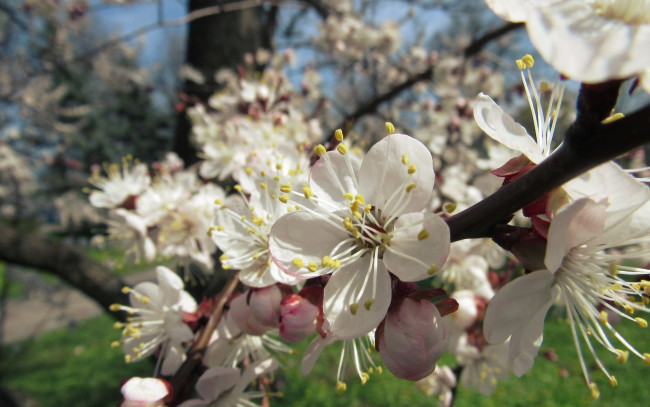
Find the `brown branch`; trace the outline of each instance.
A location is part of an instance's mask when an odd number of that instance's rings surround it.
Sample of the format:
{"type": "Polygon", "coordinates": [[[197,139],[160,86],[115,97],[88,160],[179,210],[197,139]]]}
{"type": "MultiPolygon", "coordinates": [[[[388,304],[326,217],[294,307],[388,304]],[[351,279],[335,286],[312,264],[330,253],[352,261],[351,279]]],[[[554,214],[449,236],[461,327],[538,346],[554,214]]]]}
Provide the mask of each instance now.
{"type": "MultiPolygon", "coordinates": [[[[353,112],[347,115],[335,128],[326,133],[328,138],[333,137],[335,129],[345,129],[349,127],[360,118],[368,114],[374,113],[382,103],[389,101],[396,97],[403,91],[410,88],[422,80],[427,80],[431,79],[434,71],[434,65],[421,72],[411,76],[403,82],[395,86],[389,90],[376,96],[360,106],[353,112]]],[[[467,58],[476,54],[482,50],[489,42],[523,26],[521,23],[507,23],[500,28],[490,31],[467,46],[463,51],[463,55],[467,58]]],[[[331,139],[327,143],[334,145],[331,139]]]]}
{"type": "Polygon", "coordinates": [[[238,277],[239,273],[235,273],[228,282],[219,295],[213,306],[209,320],[201,332],[198,338],[188,353],[187,358],[176,373],[171,381],[174,392],[174,400],[170,403],[172,407],[180,403],[182,398],[186,393],[187,386],[192,382],[199,366],[201,363],[210,339],[218,324],[222,316],[225,304],[232,294],[237,286],[239,281],[238,277]]]}
{"type": "MultiPolygon", "coordinates": [[[[112,273],[110,269],[91,258],[81,251],[77,249],[34,233],[22,232],[3,225],[0,229],[0,260],[53,273],[100,304],[104,309],[109,310],[110,305],[117,302],[127,302],[128,298],[121,292],[121,288],[125,285],[123,281],[112,273]]],[[[111,312],[117,319],[121,316],[111,312]]]]}
{"type": "Polygon", "coordinates": [[[550,156],[530,171],[473,206],[451,217],[447,221],[450,228],[452,242],[469,238],[490,237],[493,226],[506,220],[513,213],[549,192],[590,169],[650,142],[650,104],[626,117],[608,124],[586,125],[579,119],[568,130],[563,145],[550,156]]]}

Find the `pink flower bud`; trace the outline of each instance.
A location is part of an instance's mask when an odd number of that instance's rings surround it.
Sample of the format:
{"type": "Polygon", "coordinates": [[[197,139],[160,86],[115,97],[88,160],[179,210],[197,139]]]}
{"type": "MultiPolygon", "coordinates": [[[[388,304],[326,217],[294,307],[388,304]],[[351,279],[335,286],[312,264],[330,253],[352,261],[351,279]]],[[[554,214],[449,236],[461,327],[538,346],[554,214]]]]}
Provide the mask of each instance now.
{"type": "Polygon", "coordinates": [[[296,294],[291,294],[283,299],[281,308],[280,337],[287,342],[294,343],[300,342],[315,332],[319,311],[318,307],[312,304],[306,299],[296,294]]]}
{"type": "Polygon", "coordinates": [[[120,405],[120,407],[163,407],[165,403],[172,396],[172,389],[170,383],[163,379],[133,377],[125,382],[122,386],[121,391],[125,400],[120,405]]]}
{"type": "Polygon", "coordinates": [[[385,365],[394,375],[400,378],[414,381],[422,379],[434,371],[437,361],[446,350],[449,339],[448,331],[436,306],[425,299],[415,300],[408,297],[389,309],[385,319],[377,330],[376,335],[376,344],[385,365]]]}
{"type": "Polygon", "coordinates": [[[280,317],[280,304],[282,300],[282,294],[277,286],[271,286],[260,289],[253,289],[237,297],[231,301],[229,313],[241,331],[247,334],[254,335],[261,335],[278,326],[280,317]]]}

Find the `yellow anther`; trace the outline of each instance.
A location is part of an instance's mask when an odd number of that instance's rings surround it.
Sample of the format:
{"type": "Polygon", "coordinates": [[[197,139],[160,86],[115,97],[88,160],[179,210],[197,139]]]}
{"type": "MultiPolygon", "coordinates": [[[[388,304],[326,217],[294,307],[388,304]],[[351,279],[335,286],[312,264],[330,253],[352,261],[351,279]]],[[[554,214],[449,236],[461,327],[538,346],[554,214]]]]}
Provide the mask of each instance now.
{"type": "Polygon", "coordinates": [[[120,322],[116,322],[113,324],[113,328],[116,329],[122,329],[124,326],[124,324],[120,322]]]}
{"type": "Polygon", "coordinates": [[[229,270],[232,268],[230,267],[232,266],[223,264],[222,267],[223,270],[229,270]]]}
{"type": "Polygon", "coordinates": [[[422,230],[421,230],[417,236],[417,239],[420,241],[422,241],[428,238],[429,236],[428,230],[424,229],[422,230]]]}
{"type": "Polygon", "coordinates": [[[591,392],[591,395],[593,399],[598,399],[600,395],[600,393],[596,384],[597,383],[592,382],[588,384],[591,392]]]}
{"type": "Polygon", "coordinates": [[[416,186],[417,185],[413,182],[412,182],[408,184],[407,184],[406,188],[406,192],[411,192],[416,186]]]}
{"type": "Polygon", "coordinates": [[[543,80],[540,84],[540,90],[541,92],[545,92],[548,91],[550,86],[549,86],[548,82],[544,81],[543,80]]]}
{"type": "Polygon", "coordinates": [[[143,297],[145,296],[139,298],[139,300],[144,304],[148,304],[150,301],[151,300],[147,297],[143,297]]]}
{"type": "Polygon", "coordinates": [[[273,177],[273,179],[275,182],[279,182],[280,181],[280,177],[276,175],[276,176],[273,177]]]}
{"type": "Polygon", "coordinates": [[[131,363],[132,359],[132,356],[128,354],[126,354],[124,358],[125,359],[125,363],[131,363]]]}
{"type": "Polygon", "coordinates": [[[281,163],[277,163],[275,167],[277,170],[281,170],[283,167],[281,163]]]}
{"type": "Polygon", "coordinates": [[[337,146],[337,150],[341,155],[345,155],[348,151],[348,149],[346,145],[342,143],[337,146]]]}
{"type": "Polygon", "coordinates": [[[646,320],[640,317],[635,318],[635,320],[638,324],[640,327],[645,328],[649,325],[648,324],[646,320]]]}
{"type": "Polygon", "coordinates": [[[408,170],[408,174],[412,174],[416,172],[416,166],[413,164],[409,164],[408,170]]]}
{"type": "Polygon", "coordinates": [[[339,142],[341,142],[342,141],[344,137],[341,129],[337,129],[335,132],[335,139],[339,142]]]}
{"type": "Polygon", "coordinates": [[[630,304],[625,304],[624,307],[626,313],[630,315],[632,315],[634,312],[634,308],[629,305],[630,304]]]}
{"type": "Polygon", "coordinates": [[[129,294],[131,290],[130,287],[126,286],[122,288],[121,291],[124,294],[129,294]]]}
{"type": "Polygon", "coordinates": [[[282,184],[280,188],[281,192],[286,193],[290,193],[291,191],[291,184],[282,184]]]}
{"type": "Polygon", "coordinates": [[[350,217],[346,217],[343,222],[344,225],[346,229],[351,231],[354,230],[354,226],[353,225],[350,217]]]}
{"type": "Polygon", "coordinates": [[[308,199],[314,195],[312,191],[307,184],[304,184],[303,187],[303,193],[305,198],[308,199]]]}
{"type": "Polygon", "coordinates": [[[242,187],[238,184],[234,186],[234,188],[236,191],[241,193],[242,191],[242,187]]]}
{"type": "Polygon", "coordinates": [[[322,144],[319,144],[319,145],[315,147],[314,151],[317,156],[320,157],[321,157],[326,154],[327,150],[325,148],[322,144]]]}
{"type": "Polygon", "coordinates": [[[265,190],[267,189],[267,185],[266,184],[262,182],[261,184],[260,182],[260,185],[261,189],[265,190]]]}
{"type": "Polygon", "coordinates": [[[623,364],[627,362],[629,355],[629,351],[617,349],[615,351],[617,355],[616,358],[619,363],[623,364]]]}
{"type": "Polygon", "coordinates": [[[113,341],[110,346],[112,347],[110,348],[116,348],[121,346],[121,342],[119,341],[113,341]]]}
{"type": "Polygon", "coordinates": [[[456,210],[457,206],[455,203],[445,203],[443,206],[444,211],[448,213],[452,213],[456,210]]]}
{"type": "Polygon", "coordinates": [[[318,267],[318,264],[314,262],[310,262],[307,267],[310,272],[316,272],[318,267]]]}
{"type": "Polygon", "coordinates": [[[219,258],[220,261],[223,261],[227,259],[228,257],[228,255],[224,253],[225,254],[222,254],[219,258]]]}
{"type": "Polygon", "coordinates": [[[337,381],[336,386],[336,391],[341,392],[345,392],[347,387],[345,383],[340,381],[337,381]]]}
{"type": "Polygon", "coordinates": [[[359,305],[358,303],[354,303],[350,305],[350,311],[352,315],[356,315],[359,305]]]}
{"type": "Polygon", "coordinates": [[[224,231],[225,229],[226,228],[222,225],[221,225],[217,227],[217,230],[220,231],[224,231]]]}
{"type": "Polygon", "coordinates": [[[220,199],[215,199],[214,203],[217,205],[221,205],[222,204],[222,200],[220,199]]]}
{"type": "Polygon", "coordinates": [[[373,205],[367,204],[364,208],[364,212],[367,214],[371,212],[372,206],[373,205]]]}
{"type": "Polygon", "coordinates": [[[253,172],[252,168],[248,167],[245,170],[247,175],[251,175],[253,172]]]}
{"type": "Polygon", "coordinates": [[[359,204],[363,204],[365,201],[365,199],[363,195],[362,194],[359,194],[355,195],[355,202],[357,202],[359,204]]]}
{"type": "Polygon", "coordinates": [[[523,70],[527,67],[526,66],[524,62],[520,59],[518,59],[517,61],[516,59],[516,64],[518,68],[518,69],[523,70]]]}
{"type": "Polygon", "coordinates": [[[605,310],[601,310],[600,313],[600,323],[604,325],[606,325],[608,322],[608,316],[606,311],[605,310]]]}
{"type": "Polygon", "coordinates": [[[612,387],[614,387],[618,385],[618,383],[615,377],[616,376],[612,376],[609,378],[609,382],[612,387]]]}
{"type": "Polygon", "coordinates": [[[361,375],[361,384],[363,385],[367,384],[366,383],[369,379],[370,378],[368,373],[364,372],[361,375]]]}
{"type": "Polygon", "coordinates": [[[353,216],[360,219],[362,218],[362,214],[361,213],[357,211],[353,211],[353,216]]]}
{"type": "Polygon", "coordinates": [[[321,263],[322,267],[329,267],[333,264],[333,260],[328,256],[323,256],[321,263]]]}
{"type": "Polygon", "coordinates": [[[532,68],[534,65],[534,59],[530,54],[526,54],[526,55],[522,57],[522,61],[528,68],[532,68]]]}
{"type": "Polygon", "coordinates": [[[408,165],[409,164],[409,160],[408,159],[407,154],[402,154],[402,162],[404,165],[408,165]]]}
{"type": "Polygon", "coordinates": [[[109,311],[115,312],[120,310],[122,306],[121,304],[111,304],[109,308],[111,310],[109,311]]]}
{"type": "Polygon", "coordinates": [[[278,198],[281,202],[286,204],[290,198],[290,196],[288,195],[282,195],[278,197],[278,198]]]}
{"type": "Polygon", "coordinates": [[[643,353],[643,361],[645,364],[650,365],[650,353],[643,353]]]}
{"type": "Polygon", "coordinates": [[[433,274],[437,273],[438,269],[437,265],[433,264],[432,264],[428,270],[427,273],[430,275],[435,275],[433,274]]]}
{"type": "Polygon", "coordinates": [[[615,277],[617,275],[618,271],[617,265],[614,263],[610,263],[608,268],[611,275],[615,277]]]}
{"type": "Polygon", "coordinates": [[[246,216],[244,215],[243,214],[240,218],[241,221],[245,221],[246,220],[246,216]]]}
{"type": "Polygon", "coordinates": [[[372,306],[375,302],[375,299],[368,299],[364,304],[364,308],[365,306],[366,310],[370,311],[370,310],[372,306]]]}
{"type": "Polygon", "coordinates": [[[613,114],[606,118],[601,121],[602,124],[608,124],[618,120],[624,117],[624,114],[619,112],[620,113],[617,113],[613,114]]]}
{"type": "Polygon", "coordinates": [[[346,200],[351,201],[355,200],[354,199],[354,195],[352,193],[348,192],[346,193],[344,193],[343,196],[346,200]]]}
{"type": "Polygon", "coordinates": [[[292,264],[296,267],[297,267],[301,268],[304,267],[304,263],[302,259],[297,257],[292,260],[292,264]]]}
{"type": "Polygon", "coordinates": [[[378,374],[382,374],[383,372],[383,370],[381,366],[378,366],[377,368],[377,372],[378,374]]]}
{"type": "Polygon", "coordinates": [[[385,124],[387,133],[389,135],[395,133],[395,129],[394,125],[390,122],[386,122],[385,124]]]}

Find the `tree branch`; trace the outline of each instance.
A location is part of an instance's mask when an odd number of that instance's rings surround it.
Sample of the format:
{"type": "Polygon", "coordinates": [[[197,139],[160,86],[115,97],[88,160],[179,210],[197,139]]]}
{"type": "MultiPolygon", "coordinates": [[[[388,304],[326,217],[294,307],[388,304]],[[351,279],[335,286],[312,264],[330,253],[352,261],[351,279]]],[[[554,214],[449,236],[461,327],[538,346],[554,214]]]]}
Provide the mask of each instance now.
{"type": "Polygon", "coordinates": [[[470,238],[489,237],[493,226],[505,220],[513,213],[568,181],[589,170],[618,156],[650,142],[650,104],[626,117],[608,124],[593,126],[574,125],[569,128],[565,137],[565,142],[550,156],[530,171],[473,206],[447,219],[452,241],[456,241],[470,238]]]}
{"type": "MultiPolygon", "coordinates": [[[[360,106],[354,111],[346,116],[336,128],[326,133],[330,138],[336,129],[344,129],[349,126],[362,117],[368,114],[374,113],[382,103],[389,101],[396,97],[403,91],[410,88],[422,80],[430,80],[436,67],[432,66],[421,72],[414,75],[387,91],[376,96],[360,106]]],[[[501,27],[487,33],[481,37],[475,40],[463,50],[463,54],[466,58],[474,55],[481,51],[489,42],[523,26],[521,23],[507,23],[501,27]]]]}
{"type": "MultiPolygon", "coordinates": [[[[110,305],[117,302],[128,302],[127,296],[121,292],[124,282],[107,268],[77,249],[33,233],[21,232],[3,225],[0,229],[0,260],[53,273],[100,304],[104,309],[109,310],[110,305]]],[[[122,316],[111,312],[117,319],[122,316]]]]}

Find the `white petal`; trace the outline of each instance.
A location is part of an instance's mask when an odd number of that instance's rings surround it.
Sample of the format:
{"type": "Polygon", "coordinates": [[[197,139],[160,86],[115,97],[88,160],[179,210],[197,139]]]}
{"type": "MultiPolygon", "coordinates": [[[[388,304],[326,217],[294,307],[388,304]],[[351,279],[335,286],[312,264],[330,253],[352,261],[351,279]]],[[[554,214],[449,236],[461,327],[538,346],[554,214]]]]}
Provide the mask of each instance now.
{"type": "Polygon", "coordinates": [[[621,79],[643,72],[650,64],[650,24],[628,24],[620,20],[609,18],[601,13],[596,12],[594,5],[584,0],[565,0],[540,6],[534,13],[530,13],[527,22],[527,28],[530,39],[544,59],[557,70],[572,79],[589,83],[601,82],[611,79],[621,79]]]}
{"type": "Polygon", "coordinates": [[[315,195],[323,202],[331,204],[333,208],[340,209],[347,208],[347,204],[342,194],[348,193],[357,194],[357,174],[359,169],[356,160],[351,160],[335,151],[331,151],[319,159],[312,167],[309,178],[309,185],[315,195]]]}
{"type": "Polygon", "coordinates": [[[359,172],[359,187],[364,196],[366,202],[381,210],[388,211],[390,215],[398,216],[405,213],[421,211],[427,205],[432,194],[435,176],[433,169],[433,161],[430,151],[418,140],[403,134],[391,134],[374,145],[368,152],[361,165],[359,172]],[[409,174],[409,165],[402,164],[404,154],[409,163],[415,165],[415,173],[409,174]],[[393,194],[404,194],[402,198],[387,204],[393,194]],[[417,186],[408,193],[404,192],[406,185],[412,182],[417,186]],[[399,205],[406,200],[408,200],[408,205],[399,205]]]}
{"type": "Polygon", "coordinates": [[[161,374],[166,376],[175,374],[175,373],[180,367],[185,359],[185,354],[183,348],[180,343],[174,343],[172,342],[168,345],[169,347],[165,353],[163,362],[161,368],[161,374]]]}
{"type": "Polygon", "coordinates": [[[549,306],[540,308],[537,313],[533,316],[524,329],[514,332],[510,340],[509,347],[509,365],[514,374],[518,377],[520,377],[533,367],[534,359],[537,355],[543,339],[544,320],[550,306],[549,302],[549,306]]]}
{"type": "Polygon", "coordinates": [[[526,20],[526,18],[528,7],[528,0],[486,0],[486,3],[496,15],[505,20],[512,22],[522,22],[526,20]]]}
{"type": "Polygon", "coordinates": [[[516,332],[525,329],[533,317],[543,308],[548,309],[551,303],[551,285],[554,279],[552,274],[545,270],[539,270],[518,278],[504,286],[492,299],[488,305],[484,322],[484,335],[488,342],[494,344],[503,343],[516,332]]]}
{"type": "Polygon", "coordinates": [[[540,148],[536,142],[527,132],[525,128],[516,122],[511,116],[506,113],[487,95],[482,93],[477,96],[474,105],[474,118],[481,129],[492,138],[496,141],[514,150],[521,152],[533,162],[537,163],[541,162],[544,158],[540,148]]]}
{"type": "Polygon", "coordinates": [[[449,253],[450,241],[450,235],[448,226],[438,215],[421,213],[410,213],[401,216],[396,222],[393,237],[383,257],[385,267],[403,281],[418,281],[430,277],[429,271],[433,265],[437,266],[433,272],[442,268],[449,253]],[[426,232],[427,237],[421,240],[417,236],[424,237],[423,231],[426,232]]]}
{"type": "Polygon", "coordinates": [[[378,326],[385,315],[391,300],[391,279],[380,260],[376,262],[376,271],[371,268],[371,254],[367,254],[356,261],[340,268],[333,273],[324,290],[323,312],[325,317],[331,324],[331,332],[341,339],[347,339],[360,336],[369,332],[378,326]],[[353,304],[357,304],[355,314],[351,313],[353,304]],[[374,300],[373,304],[367,308],[366,304],[370,304],[374,300]]]}
{"type": "Polygon", "coordinates": [[[168,268],[163,266],[157,266],[156,272],[159,285],[162,304],[171,305],[177,304],[180,298],[179,295],[180,291],[184,289],[184,284],[181,278],[175,273],[168,268]]]}
{"type": "Polygon", "coordinates": [[[236,385],[240,378],[240,373],[238,369],[225,367],[214,367],[205,371],[198,380],[195,387],[199,395],[206,401],[214,401],[223,393],[227,391],[236,385]]]}
{"type": "Polygon", "coordinates": [[[572,248],[580,246],[601,234],[603,232],[605,220],[605,212],[607,205],[605,202],[597,203],[587,198],[583,198],[571,204],[555,215],[549,229],[546,253],[544,263],[549,271],[554,272],[559,269],[565,256],[569,253],[572,248]]]}
{"type": "MultiPolygon", "coordinates": [[[[281,216],[273,226],[269,238],[269,250],[274,262],[284,271],[292,275],[304,278],[310,278],[329,273],[332,269],[320,267],[324,256],[331,256],[334,248],[344,240],[348,238],[347,232],[342,225],[340,227],[327,221],[328,214],[319,215],[304,211],[297,211],[281,216]],[[314,272],[308,271],[307,266],[312,262],[318,264],[318,269],[314,272]],[[292,262],[297,258],[301,258],[304,267],[298,267],[292,262]]],[[[351,243],[344,247],[349,247],[351,243]]]]}

